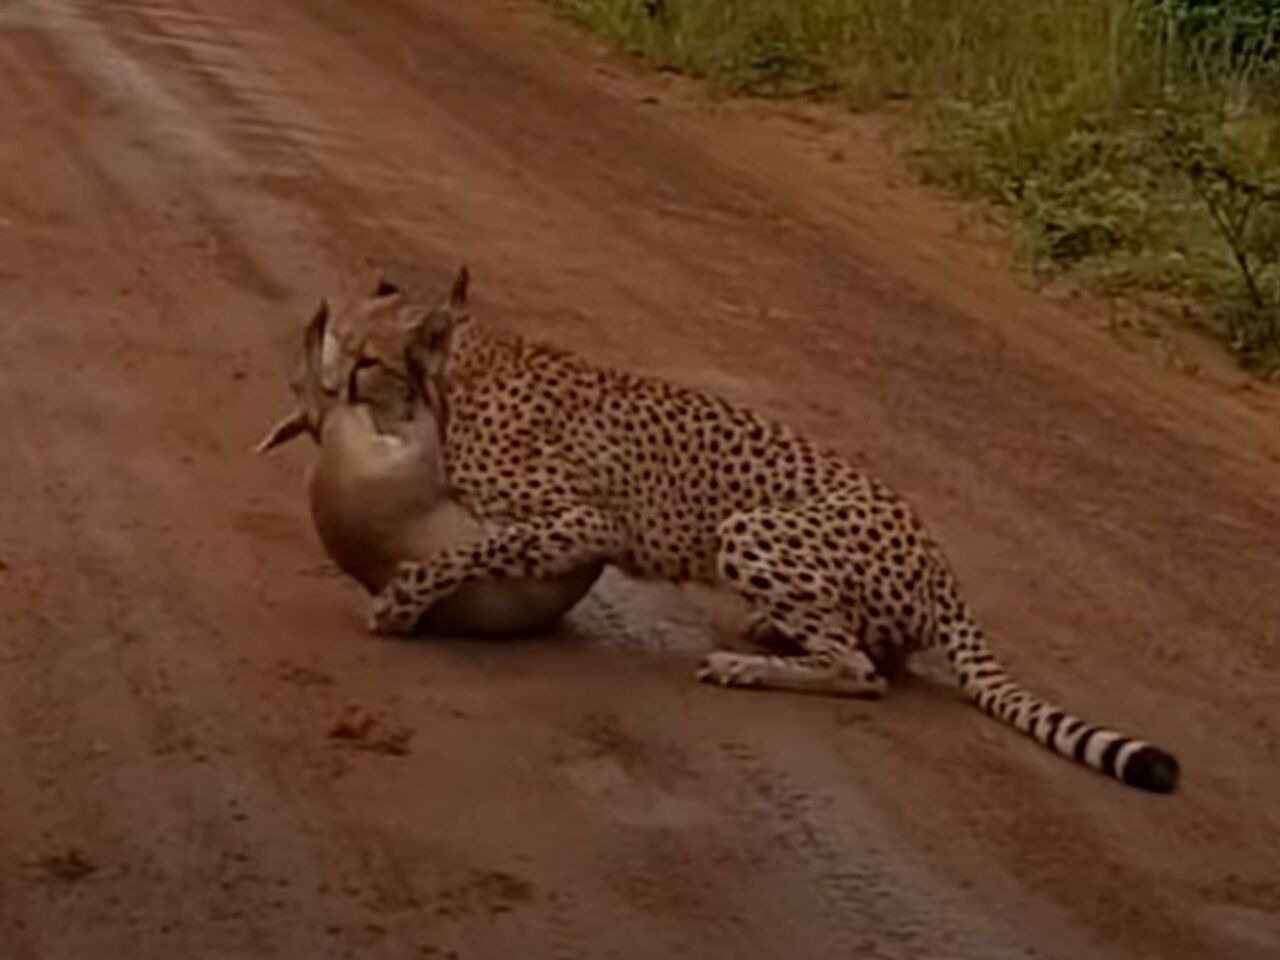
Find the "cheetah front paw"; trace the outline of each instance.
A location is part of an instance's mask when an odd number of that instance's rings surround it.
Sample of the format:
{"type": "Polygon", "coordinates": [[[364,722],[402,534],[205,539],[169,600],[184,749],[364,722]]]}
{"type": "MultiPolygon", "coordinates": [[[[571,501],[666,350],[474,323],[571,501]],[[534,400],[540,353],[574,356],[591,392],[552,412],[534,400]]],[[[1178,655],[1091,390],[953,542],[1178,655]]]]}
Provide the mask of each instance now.
{"type": "Polygon", "coordinates": [[[379,636],[403,636],[411,634],[415,629],[419,618],[416,607],[397,591],[388,591],[375,597],[366,616],[366,625],[369,632],[379,636]]]}
{"type": "Polygon", "coordinates": [[[711,683],[724,687],[756,687],[762,679],[761,669],[763,664],[758,656],[746,655],[728,651],[715,651],[706,656],[696,674],[698,680],[705,683],[711,683]]]}

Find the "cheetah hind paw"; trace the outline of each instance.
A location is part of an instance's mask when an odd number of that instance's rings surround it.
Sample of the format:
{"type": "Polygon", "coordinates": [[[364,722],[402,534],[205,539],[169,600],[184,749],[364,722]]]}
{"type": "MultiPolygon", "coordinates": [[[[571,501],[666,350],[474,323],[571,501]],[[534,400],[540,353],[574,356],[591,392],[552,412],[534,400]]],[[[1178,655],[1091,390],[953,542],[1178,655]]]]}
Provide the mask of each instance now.
{"type": "Polygon", "coordinates": [[[763,664],[760,657],[728,651],[714,651],[706,656],[696,674],[696,678],[701,682],[714,684],[724,687],[750,687],[757,686],[763,678],[763,664]]]}
{"type": "Polygon", "coordinates": [[[698,680],[724,687],[771,689],[871,699],[880,699],[887,690],[887,681],[878,672],[873,662],[864,655],[851,658],[849,663],[838,666],[823,663],[816,658],[803,656],[783,657],[722,651],[716,651],[707,655],[696,675],[698,680]]]}

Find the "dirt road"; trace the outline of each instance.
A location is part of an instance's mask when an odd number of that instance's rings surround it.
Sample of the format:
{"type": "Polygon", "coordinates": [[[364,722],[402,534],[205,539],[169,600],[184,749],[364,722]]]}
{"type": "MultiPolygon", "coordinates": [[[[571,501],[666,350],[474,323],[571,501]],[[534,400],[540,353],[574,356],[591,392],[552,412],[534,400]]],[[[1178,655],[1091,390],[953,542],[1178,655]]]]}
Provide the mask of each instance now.
{"type": "Polygon", "coordinates": [[[1030,295],[932,199],[887,181],[870,122],[838,127],[751,107],[714,107],[600,54],[535,4],[483,0],[0,0],[0,954],[7,960],[302,958],[1065,958],[1280,957],[1280,419],[1268,398],[1173,374],[1116,348],[1084,308],[1030,295]],[[324,567],[299,495],[305,449],[262,461],[248,451],[286,403],[284,380],[301,323],[318,296],[384,265],[422,283],[440,282],[462,257],[472,264],[476,302],[496,319],[613,363],[655,371],[753,403],[866,460],[918,503],[945,542],[994,641],[1021,676],[1075,708],[1176,749],[1186,787],[1169,799],[1137,793],[1061,761],[967,708],[948,688],[916,679],[877,705],[709,690],[690,677],[712,634],[700,609],[610,577],[555,637],[511,644],[383,642],[363,634],[361,596],[324,567]]]}

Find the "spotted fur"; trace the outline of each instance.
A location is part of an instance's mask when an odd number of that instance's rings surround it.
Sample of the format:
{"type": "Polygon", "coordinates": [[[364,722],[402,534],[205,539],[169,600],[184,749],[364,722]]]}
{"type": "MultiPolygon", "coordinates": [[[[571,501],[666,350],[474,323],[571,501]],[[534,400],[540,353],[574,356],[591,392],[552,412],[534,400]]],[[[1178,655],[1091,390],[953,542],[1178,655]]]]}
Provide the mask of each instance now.
{"type": "Polygon", "coordinates": [[[941,647],[964,694],[982,710],[1059,753],[1138,788],[1172,792],[1180,774],[1176,759],[1164,750],[1078,718],[1022,687],[998,661],[964,600],[951,567],[909,503],[878,481],[787,427],[703,392],[602,367],[559,350],[489,330],[467,312],[465,268],[445,305],[422,312],[405,352],[406,369],[426,383],[443,410],[445,458],[452,488],[471,510],[498,526],[492,536],[421,562],[406,563],[370,609],[369,628],[378,633],[407,633],[430,606],[476,577],[554,576],[601,559],[637,577],[722,584],[749,600],[758,628],[774,631],[796,647],[794,657],[717,651],[705,658],[698,677],[724,686],[774,688],[868,697],[882,696],[893,671],[916,650],[941,647]]]}

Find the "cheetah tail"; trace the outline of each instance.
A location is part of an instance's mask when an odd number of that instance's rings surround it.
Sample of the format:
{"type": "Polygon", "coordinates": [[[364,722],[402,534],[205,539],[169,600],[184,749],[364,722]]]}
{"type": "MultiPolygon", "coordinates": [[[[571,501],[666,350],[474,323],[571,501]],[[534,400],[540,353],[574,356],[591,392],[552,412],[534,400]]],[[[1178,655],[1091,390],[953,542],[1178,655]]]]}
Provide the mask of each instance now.
{"type": "Polygon", "coordinates": [[[980,710],[1028,735],[1055,752],[1137,788],[1158,793],[1173,793],[1178,783],[1180,768],[1177,759],[1165,750],[1107,728],[1091,725],[1022,687],[1010,677],[989,648],[979,628],[966,616],[962,616],[939,636],[964,693],[980,710]]]}

